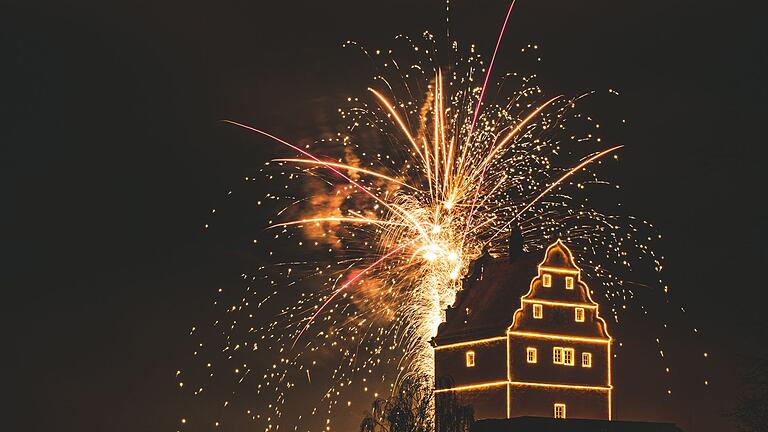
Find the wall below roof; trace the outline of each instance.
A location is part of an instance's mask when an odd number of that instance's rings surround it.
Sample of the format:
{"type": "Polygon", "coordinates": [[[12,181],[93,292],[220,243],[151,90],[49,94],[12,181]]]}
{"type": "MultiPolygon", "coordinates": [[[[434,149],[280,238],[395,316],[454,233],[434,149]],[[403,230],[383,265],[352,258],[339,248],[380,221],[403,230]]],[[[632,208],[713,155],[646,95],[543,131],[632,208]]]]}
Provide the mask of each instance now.
{"type": "Polygon", "coordinates": [[[594,419],[609,420],[609,400],[610,396],[608,391],[590,390],[581,390],[543,387],[519,386],[511,385],[509,391],[510,417],[523,415],[554,418],[554,404],[566,404],[566,418],[594,419]]]}
{"type": "Polygon", "coordinates": [[[476,384],[507,380],[506,349],[506,339],[502,339],[491,342],[472,345],[466,345],[453,348],[435,350],[435,366],[436,388],[457,387],[476,384]],[[475,367],[466,367],[466,355],[467,351],[475,351],[475,367]]]}

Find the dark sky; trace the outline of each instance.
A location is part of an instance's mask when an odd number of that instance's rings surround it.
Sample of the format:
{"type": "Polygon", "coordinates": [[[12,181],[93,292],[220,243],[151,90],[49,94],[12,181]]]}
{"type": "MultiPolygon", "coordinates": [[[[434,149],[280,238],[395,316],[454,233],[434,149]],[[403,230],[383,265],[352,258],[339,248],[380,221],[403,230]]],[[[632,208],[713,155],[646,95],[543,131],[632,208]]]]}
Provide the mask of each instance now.
{"type": "MultiPolygon", "coordinates": [[[[175,430],[181,408],[173,372],[190,357],[186,334],[191,323],[210,317],[214,288],[232,282],[252,264],[244,250],[259,225],[232,209],[225,225],[206,232],[202,229],[228,189],[278,150],[218,122],[230,118],[259,125],[294,140],[324,131],[325,117],[345,95],[362,93],[370,76],[361,75],[355,54],[339,46],[349,38],[371,47],[387,47],[397,33],[443,32],[444,5],[441,1],[207,2],[173,1],[3,2],[0,74],[3,211],[3,292],[7,391],[12,419],[21,430],[110,431],[175,430]]],[[[653,323],[629,319],[618,333],[626,349],[616,366],[616,417],[675,421],[690,431],[734,431],[724,414],[733,407],[740,372],[765,320],[759,300],[766,285],[761,270],[766,263],[765,157],[766,39],[760,14],[746,2],[658,1],[519,1],[500,53],[498,71],[514,69],[514,53],[527,43],[541,44],[545,60],[538,71],[549,92],[573,94],[616,87],[623,93],[612,106],[596,108],[621,112],[632,123],[616,182],[624,186],[624,201],[633,213],[654,222],[665,237],[661,243],[675,304],[685,304],[688,314],[682,319],[673,304],[653,323]],[[676,329],[666,340],[682,354],[670,361],[678,375],[664,377],[650,329],[669,318],[676,329]],[[688,337],[687,326],[699,327],[702,337],[688,337]],[[705,377],[713,383],[707,390],[701,384],[705,377]]],[[[490,54],[507,2],[453,0],[452,31],[456,37],[490,54]]]]}

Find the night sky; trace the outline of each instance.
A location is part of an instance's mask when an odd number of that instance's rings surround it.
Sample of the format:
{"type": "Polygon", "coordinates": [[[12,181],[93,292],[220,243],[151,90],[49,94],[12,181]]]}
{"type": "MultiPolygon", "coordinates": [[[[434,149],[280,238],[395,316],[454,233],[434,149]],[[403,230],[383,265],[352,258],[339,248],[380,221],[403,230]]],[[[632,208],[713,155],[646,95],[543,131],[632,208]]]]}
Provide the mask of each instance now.
{"type": "MultiPolygon", "coordinates": [[[[273,155],[291,156],[270,142],[218,122],[226,118],[253,124],[294,140],[312,138],[338,125],[333,112],[345,96],[363,94],[372,77],[357,54],[340,46],[350,38],[373,48],[387,48],[396,34],[444,33],[444,2],[421,1],[229,2],[132,1],[28,3],[4,0],[0,12],[2,59],[0,66],[4,220],[2,281],[5,329],[6,393],[15,430],[174,431],[188,406],[175,385],[174,372],[190,362],[189,327],[217,317],[211,303],[217,288],[237,285],[238,276],[254,266],[252,238],[266,225],[251,205],[259,192],[238,185],[273,155]],[[241,192],[224,205],[227,190],[241,192]]],[[[765,162],[766,39],[762,17],[745,2],[657,1],[518,1],[495,70],[514,71],[521,46],[539,44],[545,61],[535,67],[550,94],[618,89],[622,96],[592,110],[621,114],[630,124],[618,170],[611,179],[624,188],[623,201],[631,213],[653,222],[663,235],[658,251],[666,257],[665,274],[673,290],[668,306],[648,292],[649,318],[628,312],[626,321],[610,326],[623,347],[615,366],[615,418],[676,422],[687,431],[735,431],[726,415],[733,407],[741,373],[766,326],[762,303],[766,257],[765,162]],[[665,374],[654,338],[662,336],[669,351],[672,374],[665,374]]],[[[452,1],[451,34],[490,55],[507,7],[506,1],[452,1]]],[[[352,412],[360,414],[369,401],[361,401],[352,412]]]]}

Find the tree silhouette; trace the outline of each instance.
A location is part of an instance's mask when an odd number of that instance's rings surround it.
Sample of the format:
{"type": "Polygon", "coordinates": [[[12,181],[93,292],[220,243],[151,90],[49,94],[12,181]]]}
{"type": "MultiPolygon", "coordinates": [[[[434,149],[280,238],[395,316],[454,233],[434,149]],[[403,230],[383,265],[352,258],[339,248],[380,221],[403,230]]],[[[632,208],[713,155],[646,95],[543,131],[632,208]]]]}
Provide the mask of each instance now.
{"type": "MultiPolygon", "coordinates": [[[[469,432],[474,424],[474,408],[470,405],[461,405],[458,400],[455,392],[446,392],[441,394],[436,398],[435,405],[435,410],[436,428],[437,432],[469,432]]],[[[450,388],[455,387],[453,380],[449,377],[439,378],[440,388],[450,388]]]]}
{"type": "Polygon", "coordinates": [[[360,425],[360,432],[468,432],[474,420],[472,408],[459,405],[452,393],[441,394],[436,402],[431,377],[427,376],[411,376],[403,380],[395,392],[388,399],[377,399],[373,402],[371,412],[366,414],[360,425]]]}

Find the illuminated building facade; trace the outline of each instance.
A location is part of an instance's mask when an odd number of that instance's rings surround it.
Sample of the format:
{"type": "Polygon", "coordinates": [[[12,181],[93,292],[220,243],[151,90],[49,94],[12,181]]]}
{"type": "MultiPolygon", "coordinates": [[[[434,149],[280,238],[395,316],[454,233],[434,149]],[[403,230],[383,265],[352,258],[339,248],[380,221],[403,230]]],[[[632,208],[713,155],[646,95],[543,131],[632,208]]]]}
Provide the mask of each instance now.
{"type": "Polygon", "coordinates": [[[594,302],[569,249],[560,240],[547,248],[544,259],[510,248],[510,257],[495,259],[486,253],[475,262],[453,306],[449,308],[434,340],[437,404],[447,395],[454,397],[462,404],[472,404],[476,418],[508,418],[525,416],[611,420],[611,338],[594,302]]]}

